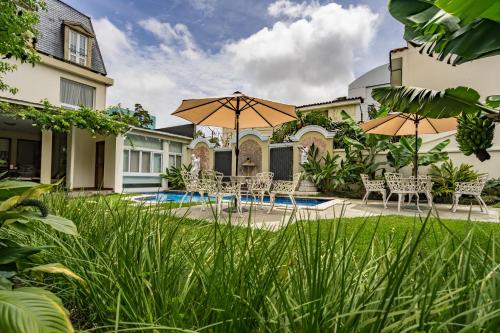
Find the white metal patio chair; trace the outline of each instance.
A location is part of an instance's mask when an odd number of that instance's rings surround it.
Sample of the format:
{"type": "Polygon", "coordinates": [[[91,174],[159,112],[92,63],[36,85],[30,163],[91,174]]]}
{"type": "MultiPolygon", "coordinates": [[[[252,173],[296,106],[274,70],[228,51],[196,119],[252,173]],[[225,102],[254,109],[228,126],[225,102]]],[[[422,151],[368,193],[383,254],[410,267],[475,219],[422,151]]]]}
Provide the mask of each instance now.
{"type": "Polygon", "coordinates": [[[369,176],[365,174],[360,174],[361,178],[366,191],[366,193],[362,199],[363,203],[368,204],[368,198],[370,193],[373,192],[377,192],[382,194],[384,208],[387,208],[386,198],[386,194],[385,181],[383,180],[369,180],[369,176]]]}
{"type": "Polygon", "coordinates": [[[484,187],[488,178],[488,174],[478,176],[476,181],[470,182],[459,182],[455,183],[455,190],[453,196],[453,203],[451,209],[455,213],[458,206],[459,200],[462,195],[470,195],[476,198],[480,206],[481,212],[488,213],[487,205],[481,197],[481,194],[484,187]]]}
{"type": "Polygon", "coordinates": [[[185,187],[185,191],[186,191],[183,197],[181,198],[180,205],[182,205],[187,196],[190,195],[189,203],[191,203],[194,193],[198,192],[199,188],[199,179],[195,174],[194,176],[191,172],[184,170],[181,171],[181,176],[184,182],[185,187]]]}
{"type": "Polygon", "coordinates": [[[262,172],[257,174],[254,176],[247,180],[248,193],[252,198],[255,203],[259,203],[262,208],[263,205],[264,197],[266,193],[270,196],[271,187],[273,182],[274,172],[262,172]],[[259,201],[256,199],[259,198],[259,201]]]}
{"type": "Polygon", "coordinates": [[[427,203],[429,207],[432,207],[433,202],[433,198],[432,191],[433,185],[432,178],[429,176],[418,176],[417,185],[417,189],[418,193],[424,193],[427,199],[427,203]]]}
{"type": "Polygon", "coordinates": [[[295,191],[299,183],[303,173],[297,173],[293,175],[293,180],[289,181],[285,181],[281,180],[273,181],[272,186],[270,193],[270,207],[267,213],[269,213],[274,209],[275,199],[276,195],[285,195],[289,197],[295,209],[296,209],[297,205],[294,197],[295,191]]]}
{"type": "Polygon", "coordinates": [[[388,202],[393,193],[398,195],[398,212],[400,212],[402,203],[404,204],[405,199],[406,195],[416,195],[417,199],[416,200],[417,209],[420,211],[419,205],[418,188],[418,182],[416,182],[414,178],[403,178],[401,174],[395,173],[385,173],[384,177],[385,177],[390,192],[386,199],[386,203],[388,202]]]}
{"type": "Polygon", "coordinates": [[[210,197],[216,197],[218,192],[218,188],[223,178],[223,174],[219,172],[211,170],[202,170],[201,174],[201,178],[199,181],[197,190],[202,197],[202,201],[203,201],[202,205],[201,210],[205,210],[207,206],[207,201],[210,201],[210,197]],[[209,197],[205,201],[205,194],[209,197]]]}
{"type": "Polygon", "coordinates": [[[225,198],[229,198],[228,203],[228,207],[230,207],[232,202],[236,201],[236,207],[237,211],[240,216],[242,215],[241,194],[241,187],[242,183],[236,179],[234,179],[228,182],[217,182],[217,195],[216,193],[217,201],[217,215],[222,211],[222,205],[225,198]]]}

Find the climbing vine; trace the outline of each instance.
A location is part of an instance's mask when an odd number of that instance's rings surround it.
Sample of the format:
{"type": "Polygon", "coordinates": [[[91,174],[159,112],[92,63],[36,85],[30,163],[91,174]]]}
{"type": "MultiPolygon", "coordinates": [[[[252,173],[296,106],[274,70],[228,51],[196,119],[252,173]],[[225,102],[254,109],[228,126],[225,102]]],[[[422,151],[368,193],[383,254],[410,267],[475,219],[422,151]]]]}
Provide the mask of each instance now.
{"type": "Polygon", "coordinates": [[[6,103],[0,103],[0,113],[17,118],[33,121],[33,126],[46,130],[50,130],[56,132],[69,132],[73,126],[90,131],[92,135],[117,135],[125,133],[131,126],[123,121],[116,120],[113,116],[109,115],[104,111],[83,107],[77,110],[70,110],[55,106],[44,100],[42,108],[6,103]]]}

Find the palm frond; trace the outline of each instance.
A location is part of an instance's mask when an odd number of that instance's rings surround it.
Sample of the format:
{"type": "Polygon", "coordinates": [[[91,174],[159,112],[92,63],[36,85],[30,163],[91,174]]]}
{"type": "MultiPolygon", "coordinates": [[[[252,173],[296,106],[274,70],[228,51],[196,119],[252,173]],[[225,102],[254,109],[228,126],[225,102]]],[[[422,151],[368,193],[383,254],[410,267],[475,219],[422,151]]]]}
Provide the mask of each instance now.
{"type": "Polygon", "coordinates": [[[440,91],[425,88],[402,86],[388,86],[373,89],[372,93],[372,97],[381,104],[389,108],[395,112],[411,113],[432,118],[442,118],[455,117],[463,113],[468,114],[473,114],[482,111],[492,116],[498,117],[499,111],[480,102],[480,96],[478,92],[472,88],[461,86],[454,88],[450,88],[440,91]]]}
{"type": "Polygon", "coordinates": [[[437,55],[437,60],[446,61],[455,65],[482,58],[500,54],[500,2],[491,0],[390,0],[388,8],[392,16],[405,25],[404,37],[410,44],[420,48],[421,53],[426,52],[429,56],[437,55]]]}

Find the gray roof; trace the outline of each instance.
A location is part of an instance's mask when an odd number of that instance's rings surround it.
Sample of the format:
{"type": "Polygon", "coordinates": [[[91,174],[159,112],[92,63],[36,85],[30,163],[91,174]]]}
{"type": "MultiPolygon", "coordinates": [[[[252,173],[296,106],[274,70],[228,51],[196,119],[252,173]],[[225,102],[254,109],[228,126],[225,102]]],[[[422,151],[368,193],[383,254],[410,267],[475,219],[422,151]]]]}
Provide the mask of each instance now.
{"type": "Polygon", "coordinates": [[[181,125],[162,128],[156,129],[156,131],[159,131],[173,134],[180,135],[192,138],[194,137],[195,129],[195,125],[193,124],[187,124],[185,125],[181,125]]]}
{"type": "MultiPolygon", "coordinates": [[[[42,10],[39,14],[40,18],[38,28],[40,32],[35,47],[40,52],[52,56],[59,59],[64,60],[64,21],[72,21],[80,24],[95,35],[93,28],[90,17],[89,17],[63,2],[58,0],[46,0],[46,10],[42,10]]],[[[98,45],[97,40],[93,40],[91,68],[92,71],[106,75],[106,69],[98,45]]]]}

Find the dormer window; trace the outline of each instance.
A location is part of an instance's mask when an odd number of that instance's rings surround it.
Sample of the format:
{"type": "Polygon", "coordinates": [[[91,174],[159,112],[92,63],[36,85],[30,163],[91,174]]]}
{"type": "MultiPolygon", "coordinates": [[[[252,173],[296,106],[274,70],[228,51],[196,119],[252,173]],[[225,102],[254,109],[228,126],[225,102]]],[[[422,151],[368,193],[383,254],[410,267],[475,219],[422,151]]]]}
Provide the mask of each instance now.
{"type": "Polygon", "coordinates": [[[64,57],[67,61],[80,65],[80,66],[91,67],[92,41],[95,36],[86,26],[78,22],[64,21],[65,42],[64,57]]]}
{"type": "Polygon", "coordinates": [[[88,40],[88,38],[82,34],[72,30],[70,30],[69,56],[69,60],[72,62],[77,63],[83,66],[87,65],[88,40]]]}

